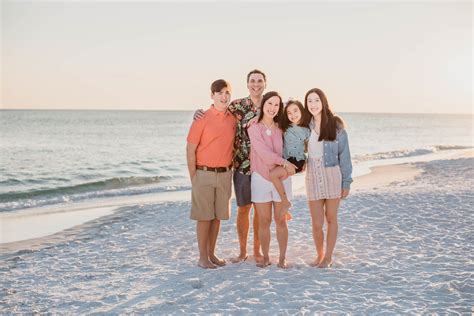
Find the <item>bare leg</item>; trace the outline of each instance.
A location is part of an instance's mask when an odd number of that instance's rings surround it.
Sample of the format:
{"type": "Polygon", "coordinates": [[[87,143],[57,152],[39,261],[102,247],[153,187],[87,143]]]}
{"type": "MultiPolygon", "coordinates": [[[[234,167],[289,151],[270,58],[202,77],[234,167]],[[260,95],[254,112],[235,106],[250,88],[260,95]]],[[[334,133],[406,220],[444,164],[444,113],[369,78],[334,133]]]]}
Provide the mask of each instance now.
{"type": "Polygon", "coordinates": [[[259,220],[258,213],[255,208],[255,206],[254,205],[254,210],[253,214],[254,214],[253,218],[254,246],[254,257],[256,262],[263,260],[263,256],[261,252],[261,246],[259,236],[259,220]]]}
{"type": "Polygon", "coordinates": [[[249,229],[251,204],[243,206],[239,206],[237,210],[237,217],[236,222],[240,248],[240,252],[239,256],[230,260],[234,263],[239,263],[247,258],[247,245],[249,229]]]}
{"type": "Polygon", "coordinates": [[[325,255],[323,259],[317,267],[324,268],[329,267],[332,263],[332,257],[333,253],[336,243],[338,231],[338,222],[337,215],[340,202],[340,199],[327,199],[325,205],[326,203],[326,212],[327,228],[326,251],[325,255]]]}
{"type": "Polygon", "coordinates": [[[259,216],[259,236],[261,244],[263,255],[263,261],[256,264],[259,267],[265,267],[271,264],[269,254],[270,242],[271,236],[270,232],[270,228],[272,216],[272,202],[268,202],[264,203],[253,203],[259,216]]]}
{"type": "Polygon", "coordinates": [[[224,266],[226,263],[226,261],[217,257],[215,254],[216,243],[220,228],[220,220],[216,219],[215,219],[211,221],[210,226],[209,232],[208,249],[208,253],[210,261],[214,264],[218,266],[224,266]]]}
{"type": "Polygon", "coordinates": [[[197,238],[200,258],[199,256],[198,266],[199,266],[205,269],[212,268],[210,269],[214,269],[217,267],[213,263],[209,261],[208,252],[208,248],[209,234],[211,222],[209,221],[197,221],[196,229],[197,233],[197,238]]]}
{"type": "Polygon", "coordinates": [[[309,206],[311,215],[312,223],[312,229],[313,237],[317,253],[317,256],[315,260],[311,265],[316,267],[321,262],[324,256],[324,235],[323,231],[324,217],[324,200],[314,200],[309,202],[309,206]]]}
{"type": "Polygon", "coordinates": [[[287,223],[286,212],[283,208],[282,203],[278,202],[274,202],[275,215],[276,231],[277,239],[279,246],[279,260],[278,267],[285,269],[289,267],[286,262],[286,255],[288,240],[288,228],[287,223]]]}
{"type": "Polygon", "coordinates": [[[283,182],[282,182],[288,175],[287,171],[283,168],[283,167],[279,166],[271,170],[270,173],[271,180],[282,200],[281,205],[282,210],[287,211],[288,211],[291,206],[291,202],[289,201],[284,188],[283,182]]]}

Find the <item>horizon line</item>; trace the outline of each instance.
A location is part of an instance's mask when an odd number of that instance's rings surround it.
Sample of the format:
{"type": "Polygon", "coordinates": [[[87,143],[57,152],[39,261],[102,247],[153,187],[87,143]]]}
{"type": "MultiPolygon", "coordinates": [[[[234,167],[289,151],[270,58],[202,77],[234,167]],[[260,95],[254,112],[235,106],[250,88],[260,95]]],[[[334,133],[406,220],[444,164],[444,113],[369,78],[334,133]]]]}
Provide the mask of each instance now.
{"type": "MultiPolygon", "coordinates": [[[[193,110],[179,109],[174,110],[166,109],[60,109],[42,108],[38,109],[28,108],[14,109],[4,108],[0,108],[0,111],[96,111],[100,112],[107,111],[133,111],[140,112],[138,111],[149,112],[192,112],[198,109],[193,110]]],[[[361,114],[419,114],[450,115],[474,115],[473,111],[469,113],[463,112],[457,112],[453,113],[447,112],[429,112],[431,113],[423,112],[362,112],[343,111],[339,112],[335,111],[335,113],[361,114]]]]}

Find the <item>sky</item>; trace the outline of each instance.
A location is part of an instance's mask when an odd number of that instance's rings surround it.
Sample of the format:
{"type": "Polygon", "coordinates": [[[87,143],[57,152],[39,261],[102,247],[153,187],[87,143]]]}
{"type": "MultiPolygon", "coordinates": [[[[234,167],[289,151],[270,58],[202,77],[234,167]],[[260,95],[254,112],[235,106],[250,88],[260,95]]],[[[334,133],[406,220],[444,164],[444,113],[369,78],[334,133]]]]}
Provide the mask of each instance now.
{"type": "Polygon", "coordinates": [[[285,100],[289,98],[303,99],[309,89],[317,87],[325,91],[331,106],[337,112],[428,113],[472,113],[473,86],[472,33],[473,4],[469,1],[403,1],[269,2],[244,2],[72,1],[1,1],[1,32],[0,109],[124,109],[147,110],[192,110],[210,106],[210,83],[221,78],[230,81],[233,87],[232,98],[247,97],[246,74],[256,67],[267,74],[267,91],[277,90],[285,100]]]}

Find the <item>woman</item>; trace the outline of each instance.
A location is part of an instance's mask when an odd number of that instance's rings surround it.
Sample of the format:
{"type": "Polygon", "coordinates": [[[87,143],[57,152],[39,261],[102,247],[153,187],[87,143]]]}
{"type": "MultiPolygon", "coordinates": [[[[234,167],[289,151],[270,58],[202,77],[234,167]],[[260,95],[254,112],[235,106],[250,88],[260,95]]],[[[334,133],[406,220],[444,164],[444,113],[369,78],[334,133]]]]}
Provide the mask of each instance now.
{"type": "Polygon", "coordinates": [[[327,99],[322,90],[315,88],[308,91],[305,96],[305,108],[309,115],[310,120],[309,125],[311,132],[308,144],[308,154],[307,171],[305,180],[306,190],[312,221],[313,238],[318,255],[312,265],[322,268],[326,268],[332,265],[332,257],[336,242],[338,230],[337,214],[341,199],[348,196],[350,188],[352,167],[347,134],[345,130],[345,125],[342,119],[334,114],[329,106],[327,99]],[[327,222],[326,252],[324,252],[324,237],[323,226],[325,217],[327,222]]]}
{"type": "MultiPolygon", "coordinates": [[[[270,227],[272,219],[272,207],[273,207],[276,226],[276,233],[280,251],[278,267],[283,268],[287,268],[286,257],[286,252],[288,240],[287,212],[282,207],[281,199],[271,181],[270,170],[279,165],[285,167],[289,175],[295,174],[295,166],[282,158],[283,150],[283,143],[282,132],[277,123],[283,113],[283,105],[282,100],[278,93],[273,91],[265,94],[262,100],[262,108],[257,122],[248,128],[248,132],[251,143],[250,163],[252,172],[251,181],[251,194],[254,205],[259,217],[259,234],[263,255],[263,261],[256,265],[260,267],[265,267],[271,264],[269,255],[270,241],[270,227]]],[[[291,198],[291,179],[287,178],[283,182],[287,197],[291,198]]]]}

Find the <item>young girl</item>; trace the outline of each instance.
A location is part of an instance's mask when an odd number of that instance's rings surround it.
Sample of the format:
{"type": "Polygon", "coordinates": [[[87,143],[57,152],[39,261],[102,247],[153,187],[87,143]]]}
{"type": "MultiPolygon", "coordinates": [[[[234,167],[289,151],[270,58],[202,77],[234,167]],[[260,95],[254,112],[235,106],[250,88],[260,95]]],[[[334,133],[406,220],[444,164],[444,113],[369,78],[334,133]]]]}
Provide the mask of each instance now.
{"type": "Polygon", "coordinates": [[[307,92],[305,98],[305,109],[310,116],[309,126],[312,131],[308,143],[308,159],[305,183],[308,201],[312,219],[313,238],[318,255],[312,265],[327,269],[332,263],[332,256],[336,242],[338,230],[337,214],[341,198],[347,197],[352,180],[351,176],[352,170],[351,158],[349,149],[348,138],[343,120],[334,114],[330,108],[325,94],[320,89],[314,88],[307,92]],[[326,252],[324,252],[324,239],[323,226],[325,217],[327,222],[326,252]]]}
{"type": "MultiPolygon", "coordinates": [[[[284,133],[284,147],[283,152],[284,158],[296,167],[296,173],[301,172],[306,161],[305,152],[305,144],[310,136],[310,129],[306,126],[307,124],[305,117],[306,112],[301,102],[297,100],[290,100],[285,107],[284,112],[280,121],[280,127],[284,133]]],[[[289,175],[285,166],[279,166],[271,170],[270,174],[272,182],[280,196],[282,200],[282,206],[285,212],[291,207],[291,203],[286,195],[282,181],[289,175]]]]}

